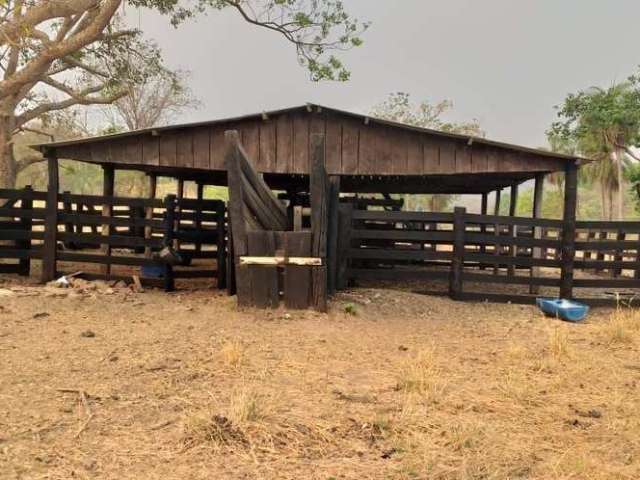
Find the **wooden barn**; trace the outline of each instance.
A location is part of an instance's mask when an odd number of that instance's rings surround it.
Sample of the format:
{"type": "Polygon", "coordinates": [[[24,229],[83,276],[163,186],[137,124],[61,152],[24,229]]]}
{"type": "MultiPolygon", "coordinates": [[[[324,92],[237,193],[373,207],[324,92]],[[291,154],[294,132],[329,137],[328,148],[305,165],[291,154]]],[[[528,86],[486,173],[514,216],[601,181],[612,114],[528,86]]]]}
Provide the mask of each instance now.
{"type": "Polygon", "coordinates": [[[632,289],[638,287],[638,240],[630,240],[640,229],[635,222],[576,222],[577,170],[583,159],[479,138],[423,129],[308,103],[302,106],[215,121],[163,127],[36,146],[48,159],[49,185],[48,192],[3,191],[7,203],[0,211],[25,228],[34,221],[44,224],[44,232],[5,234],[17,241],[13,253],[23,272],[30,258],[43,258],[43,279],[48,280],[58,274],[57,261],[100,262],[103,275],[112,276],[111,265],[146,267],[163,264],[165,287],[172,288],[174,278],[217,276],[219,286],[227,286],[243,305],[276,306],[282,297],[288,306],[325,308],[327,293],[369,280],[413,281],[445,286],[441,292],[458,299],[478,300],[487,299],[530,302],[542,287],[547,294],[573,298],[575,287],[632,289]],[[89,196],[59,191],[58,159],[69,159],[101,165],[105,174],[102,196],[89,196]],[[404,210],[399,194],[478,194],[482,211],[472,214],[458,207],[454,212],[413,212],[404,210]],[[545,174],[564,172],[564,218],[560,220],[540,218],[545,174]],[[147,199],[114,198],[115,170],[137,170],[148,174],[151,195],[147,199]],[[216,269],[172,268],[157,252],[180,244],[179,252],[190,260],[210,258],[216,269]],[[515,217],[519,185],[531,179],[535,185],[532,211],[528,217],[515,217]],[[177,197],[156,199],[157,177],[173,177],[178,185],[177,197]],[[202,197],[206,185],[229,186],[229,202],[209,201],[202,197]],[[509,190],[509,216],[500,216],[501,191],[509,190]],[[184,199],[184,181],[197,183],[197,198],[184,199]],[[574,278],[576,270],[607,273],[606,278],[574,278]],[[494,212],[488,212],[489,194],[495,195],[494,212]],[[91,254],[72,246],[94,246],[91,254]],[[47,206],[36,210],[32,204],[39,199],[47,206]],[[480,292],[473,289],[477,283],[484,285],[480,292]],[[31,207],[31,214],[18,215],[31,207]],[[113,251],[126,249],[125,256],[113,251]]]}

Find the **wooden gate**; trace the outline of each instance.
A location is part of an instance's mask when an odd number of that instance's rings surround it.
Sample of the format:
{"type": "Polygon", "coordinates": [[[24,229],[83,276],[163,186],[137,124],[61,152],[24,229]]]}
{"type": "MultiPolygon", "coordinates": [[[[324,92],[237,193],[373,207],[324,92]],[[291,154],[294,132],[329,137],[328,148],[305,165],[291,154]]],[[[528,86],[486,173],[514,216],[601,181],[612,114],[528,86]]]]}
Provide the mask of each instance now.
{"type": "Polygon", "coordinates": [[[230,200],[229,209],[235,278],[235,288],[239,305],[261,307],[277,307],[282,296],[288,308],[312,308],[326,312],[328,281],[327,273],[328,263],[329,208],[336,203],[329,198],[331,191],[336,198],[339,190],[329,179],[325,171],[324,160],[325,152],[323,135],[312,135],[311,155],[312,167],[310,179],[311,229],[293,231],[294,224],[301,229],[302,222],[291,221],[284,206],[256,171],[241,144],[237,131],[226,131],[227,147],[226,160],[230,200]]]}

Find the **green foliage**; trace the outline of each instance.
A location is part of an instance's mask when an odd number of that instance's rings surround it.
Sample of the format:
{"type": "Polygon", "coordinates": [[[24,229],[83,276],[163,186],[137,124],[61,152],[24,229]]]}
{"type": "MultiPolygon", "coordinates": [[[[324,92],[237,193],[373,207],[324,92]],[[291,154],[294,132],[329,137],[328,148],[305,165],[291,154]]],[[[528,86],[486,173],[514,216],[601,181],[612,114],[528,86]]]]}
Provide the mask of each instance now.
{"type": "Polygon", "coordinates": [[[566,145],[575,144],[578,150],[584,154],[597,158],[611,153],[616,146],[626,147],[631,146],[640,146],[640,85],[638,77],[630,77],[629,81],[618,84],[606,89],[596,87],[567,96],[564,102],[558,109],[558,116],[560,120],[554,123],[548,133],[554,142],[566,145]]]}
{"type": "Polygon", "coordinates": [[[558,121],[554,122],[547,133],[550,143],[554,149],[567,149],[596,160],[582,169],[584,177],[595,182],[601,191],[601,200],[602,218],[613,218],[613,207],[616,203],[619,218],[624,215],[624,170],[630,166],[630,157],[636,157],[630,148],[640,146],[640,76],[632,76],[626,81],[612,86],[606,89],[594,87],[568,95],[562,105],[558,107],[558,121]],[[614,203],[614,192],[617,197],[614,203]]]}
{"type": "Polygon", "coordinates": [[[357,309],[354,303],[346,303],[344,307],[344,311],[347,315],[356,316],[357,314],[357,309]]]}
{"type": "Polygon", "coordinates": [[[349,79],[350,72],[336,56],[328,53],[332,51],[342,51],[363,45],[361,34],[369,27],[368,23],[359,21],[348,14],[341,0],[193,0],[189,2],[182,2],[178,0],[128,0],[133,6],[152,8],[170,17],[173,25],[177,26],[186,20],[211,9],[234,9],[249,23],[277,32],[295,46],[299,62],[308,69],[312,80],[332,80],[345,81],[349,79]]]}

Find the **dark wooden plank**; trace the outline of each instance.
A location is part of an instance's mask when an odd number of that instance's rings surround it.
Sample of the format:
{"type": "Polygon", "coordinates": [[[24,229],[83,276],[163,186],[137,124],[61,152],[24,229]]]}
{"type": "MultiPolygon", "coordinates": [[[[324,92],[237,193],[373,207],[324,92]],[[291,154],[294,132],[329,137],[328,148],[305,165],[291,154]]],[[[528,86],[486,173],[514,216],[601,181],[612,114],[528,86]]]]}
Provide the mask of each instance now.
{"type": "Polygon", "coordinates": [[[344,119],[342,123],[342,163],[341,172],[344,174],[353,174],[358,171],[360,134],[360,125],[357,121],[350,119],[344,119]]]}
{"type": "MultiPolygon", "coordinates": [[[[285,306],[290,309],[305,309],[309,307],[311,300],[311,269],[308,267],[292,265],[287,265],[284,269],[284,294],[285,306]]],[[[303,257],[311,255],[312,237],[311,232],[284,232],[285,246],[285,256],[290,257],[303,257]]]]}
{"type": "Polygon", "coordinates": [[[260,143],[259,162],[258,169],[262,171],[273,172],[277,170],[276,147],[277,143],[276,132],[276,122],[271,120],[263,120],[260,124],[260,143]]]}
{"type": "MultiPolygon", "coordinates": [[[[114,197],[115,181],[115,170],[113,166],[107,165],[103,165],[103,197],[114,197]]],[[[113,205],[106,203],[102,205],[102,217],[111,217],[113,212],[113,205]]],[[[111,257],[111,245],[108,243],[101,243],[101,253],[107,257],[111,257]]],[[[101,236],[111,236],[112,227],[107,223],[101,225],[101,236]]],[[[107,276],[111,274],[111,267],[108,262],[102,265],[101,273],[107,276]]]]}
{"type": "MultiPolygon", "coordinates": [[[[32,245],[32,239],[42,238],[44,241],[44,232],[33,232],[33,218],[23,217],[20,222],[20,226],[23,232],[29,236],[21,241],[17,242],[16,247],[31,251],[32,245]]],[[[21,209],[29,213],[33,208],[33,201],[30,197],[33,190],[30,185],[24,188],[24,196],[21,202],[21,209]]],[[[31,268],[31,259],[29,258],[19,259],[19,264],[18,273],[22,276],[29,276],[31,268]]]]}
{"type": "Polygon", "coordinates": [[[455,154],[455,171],[458,173],[472,173],[472,148],[466,144],[457,144],[455,154]]]}
{"type": "Polygon", "coordinates": [[[329,174],[340,174],[342,167],[342,125],[338,118],[330,116],[326,120],[326,169],[329,174]]]}
{"type": "Polygon", "coordinates": [[[176,146],[176,166],[183,168],[194,168],[194,133],[192,129],[185,129],[178,132],[176,146]]]}
{"type": "Polygon", "coordinates": [[[210,141],[210,129],[205,127],[195,129],[193,136],[193,167],[199,169],[208,170],[210,163],[210,152],[211,148],[210,141]]]}
{"type": "Polygon", "coordinates": [[[312,154],[312,168],[310,180],[311,224],[313,238],[312,243],[312,256],[321,258],[322,266],[312,268],[312,304],[316,310],[323,312],[327,311],[327,248],[329,197],[328,178],[325,167],[325,136],[320,134],[313,134],[311,138],[312,154]]]}
{"type": "Polygon", "coordinates": [[[565,170],[565,187],[564,206],[561,257],[561,275],[560,298],[571,298],[574,272],[574,260],[576,249],[575,244],[576,226],[578,166],[573,163],[567,163],[565,170]]]}
{"type": "Polygon", "coordinates": [[[347,271],[349,267],[349,257],[351,245],[351,233],[353,206],[352,204],[340,204],[338,208],[338,241],[337,250],[338,262],[336,276],[336,289],[340,290],[346,288],[348,284],[347,271]]]}
{"type": "Polygon", "coordinates": [[[431,138],[430,138],[421,134],[422,140],[423,160],[422,173],[426,174],[445,173],[443,168],[441,168],[440,159],[440,149],[438,143],[431,138]]]}
{"type": "MultiPolygon", "coordinates": [[[[397,250],[381,248],[350,248],[348,252],[348,256],[350,260],[357,259],[377,260],[392,261],[413,261],[436,260],[452,260],[452,252],[440,251],[414,250],[397,250]]],[[[467,253],[467,257],[472,256],[467,253]]]]}
{"type": "Polygon", "coordinates": [[[536,277],[509,275],[494,275],[479,273],[468,273],[464,272],[462,276],[464,281],[484,284],[491,283],[515,285],[529,285],[555,287],[559,287],[560,283],[559,278],[536,277]]]}
{"type": "Polygon", "coordinates": [[[56,279],[57,249],[57,220],[58,202],[59,184],[58,159],[52,156],[47,158],[48,181],[47,199],[46,203],[45,236],[42,251],[42,265],[41,278],[43,282],[48,282],[56,279]]]}
{"type": "Polygon", "coordinates": [[[87,206],[108,205],[115,207],[119,206],[136,207],[147,207],[162,208],[163,204],[162,200],[156,199],[150,199],[126,197],[109,197],[107,198],[103,195],[87,195],[71,194],[67,196],[72,203],[81,203],[87,206]]]}
{"type": "Polygon", "coordinates": [[[260,148],[260,121],[256,120],[255,121],[243,122],[240,125],[240,129],[243,148],[246,156],[254,167],[258,167],[260,148]]]}
{"type": "Polygon", "coordinates": [[[216,254],[217,256],[217,270],[218,274],[217,285],[218,289],[223,289],[227,288],[227,281],[228,277],[227,270],[227,257],[228,259],[225,223],[225,217],[226,209],[223,202],[219,207],[217,211],[217,242],[216,254]]]}
{"type": "MultiPolygon", "coordinates": [[[[395,173],[394,164],[396,160],[394,156],[394,148],[393,141],[394,131],[388,128],[374,126],[372,130],[373,130],[375,137],[375,163],[374,170],[376,174],[385,175],[389,175],[395,173]]],[[[406,151],[405,153],[405,163],[406,161],[406,151]]]]}
{"type": "Polygon", "coordinates": [[[449,285],[449,294],[452,299],[457,299],[463,290],[463,280],[462,275],[464,266],[465,232],[465,215],[466,209],[462,207],[455,207],[454,212],[454,240],[449,285]]]}
{"type": "Polygon", "coordinates": [[[0,198],[14,200],[30,199],[33,200],[46,201],[47,197],[47,192],[36,191],[34,190],[27,191],[24,189],[0,189],[0,198]]]}
{"type": "Polygon", "coordinates": [[[601,289],[605,288],[610,289],[623,289],[627,288],[634,289],[640,288],[640,280],[632,278],[599,278],[595,279],[573,279],[573,288],[597,288],[601,289]]]}
{"type": "Polygon", "coordinates": [[[227,144],[225,158],[226,167],[228,172],[229,198],[229,236],[233,238],[232,249],[233,257],[229,259],[229,268],[235,269],[227,284],[231,294],[236,293],[239,306],[249,305],[251,297],[251,280],[247,266],[240,265],[239,257],[247,255],[248,251],[247,238],[247,228],[244,218],[244,197],[242,187],[242,172],[240,164],[239,135],[237,131],[227,131],[225,135],[227,144]]]}
{"type": "Polygon", "coordinates": [[[423,212],[387,211],[379,211],[353,210],[353,216],[354,220],[388,221],[397,223],[408,222],[428,222],[449,223],[453,222],[453,213],[423,212]]]}
{"type": "Polygon", "coordinates": [[[156,142],[159,142],[159,155],[158,164],[161,166],[175,167],[177,164],[177,135],[174,133],[168,132],[156,138],[156,142]]]}
{"type": "Polygon", "coordinates": [[[61,222],[70,223],[74,225],[80,231],[81,226],[108,224],[111,226],[128,227],[132,226],[147,227],[158,229],[163,228],[163,221],[150,219],[133,217],[104,217],[99,215],[72,213],[59,213],[58,217],[61,222]]]}
{"type": "Polygon", "coordinates": [[[290,114],[282,114],[278,116],[276,123],[277,141],[276,147],[277,151],[276,168],[276,172],[283,173],[292,172],[294,163],[293,159],[294,145],[294,135],[293,120],[290,114]]]}
{"type": "Polygon", "coordinates": [[[359,152],[357,173],[362,174],[372,174],[376,173],[377,138],[377,132],[372,125],[360,125],[359,146],[358,148],[359,152]]]}
{"type": "Polygon", "coordinates": [[[440,149],[440,153],[439,172],[447,174],[451,174],[455,173],[455,166],[456,144],[452,141],[441,141],[439,149],[440,149]]]}
{"type": "MultiPolygon", "coordinates": [[[[510,189],[509,217],[516,217],[518,196],[519,188],[517,184],[513,184],[510,189]]],[[[509,224],[509,235],[513,238],[517,237],[518,227],[514,224],[509,224]]],[[[513,257],[517,256],[517,248],[515,244],[510,244],[509,249],[509,254],[513,257]]],[[[508,275],[515,275],[515,265],[509,265],[508,270],[508,275]]]]}
{"type": "Polygon", "coordinates": [[[115,255],[109,258],[99,254],[68,252],[70,251],[61,251],[58,255],[59,261],[64,261],[69,262],[80,263],[103,264],[107,262],[113,265],[135,266],[158,265],[158,261],[140,256],[123,256],[115,255]]]}
{"type": "Polygon", "coordinates": [[[517,304],[535,304],[536,296],[507,294],[500,294],[477,292],[462,292],[456,300],[462,301],[477,302],[510,303],[517,304]]]}
{"type": "MultiPolygon", "coordinates": [[[[545,174],[539,174],[535,176],[534,191],[532,218],[537,219],[542,216],[542,207],[544,188],[545,174]]],[[[536,241],[542,238],[542,228],[538,226],[535,226],[533,232],[533,236],[536,241]]],[[[534,247],[532,251],[533,258],[542,258],[542,249],[539,247],[534,247]]],[[[531,270],[531,277],[540,277],[540,269],[534,266],[531,270]]],[[[532,283],[529,292],[531,294],[538,294],[539,290],[538,286],[532,283]]]]}
{"type": "MultiPolygon", "coordinates": [[[[164,200],[165,212],[165,222],[163,244],[165,247],[170,248],[174,246],[174,240],[176,221],[175,217],[177,200],[175,195],[167,195],[164,200]]],[[[168,292],[175,290],[175,286],[173,272],[173,266],[167,262],[164,266],[164,289],[168,292]]]]}
{"type": "Polygon", "coordinates": [[[310,129],[310,119],[308,114],[304,113],[297,113],[293,115],[293,130],[294,135],[293,140],[293,168],[289,172],[298,173],[309,173],[310,129]]]}
{"type": "Polygon", "coordinates": [[[218,125],[210,127],[210,144],[209,169],[214,170],[226,170],[225,157],[226,148],[225,129],[223,125],[218,125]]]}
{"type": "Polygon", "coordinates": [[[378,269],[355,268],[347,270],[346,275],[348,278],[352,278],[356,280],[378,280],[401,281],[418,281],[441,280],[449,280],[451,274],[447,271],[441,270],[435,270],[428,268],[400,268],[378,269]]]}
{"type": "Polygon", "coordinates": [[[327,271],[328,279],[327,286],[328,294],[333,294],[336,290],[338,266],[338,232],[340,189],[340,176],[331,176],[329,179],[329,189],[328,193],[329,197],[328,213],[329,225],[328,223],[327,258],[327,271]]]}
{"type": "MultiPolygon", "coordinates": [[[[279,303],[278,272],[276,266],[264,266],[253,265],[249,267],[249,272],[251,279],[251,305],[258,308],[277,308],[279,303]]],[[[275,254],[275,237],[274,232],[270,231],[247,231],[249,256],[260,256],[273,257],[275,254]]]]}
{"type": "Polygon", "coordinates": [[[423,171],[423,147],[421,135],[417,133],[411,133],[406,136],[407,146],[407,173],[411,175],[420,175],[423,171]]]}

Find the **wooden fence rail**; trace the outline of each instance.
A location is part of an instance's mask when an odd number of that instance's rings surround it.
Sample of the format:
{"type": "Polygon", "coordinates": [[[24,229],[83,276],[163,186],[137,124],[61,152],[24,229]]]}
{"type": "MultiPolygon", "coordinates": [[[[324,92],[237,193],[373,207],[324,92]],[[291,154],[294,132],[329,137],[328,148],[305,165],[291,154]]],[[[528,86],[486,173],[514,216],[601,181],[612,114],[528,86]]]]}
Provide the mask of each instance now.
{"type": "Polygon", "coordinates": [[[111,274],[110,265],[137,267],[163,267],[165,280],[142,279],[148,284],[162,284],[168,289],[173,288],[173,278],[217,278],[219,288],[226,288],[226,211],[224,202],[217,200],[176,199],[170,196],[163,200],[91,195],[80,195],[67,192],[57,195],[55,201],[45,192],[36,192],[28,187],[21,190],[0,190],[0,273],[12,273],[29,274],[31,259],[42,259],[42,279],[47,282],[63,272],[58,271],[58,262],[75,262],[101,265],[102,274],[87,274],[92,278],[118,279],[122,276],[111,274]],[[184,259],[185,267],[174,270],[158,259],[157,252],[166,246],[176,247],[180,257],[184,259]],[[192,259],[217,259],[215,270],[204,265],[189,266],[192,259]],[[168,223],[167,216],[173,219],[168,223]]]}
{"type": "MultiPolygon", "coordinates": [[[[574,236],[564,235],[565,224],[562,220],[470,214],[459,208],[452,213],[359,211],[342,204],[339,213],[338,287],[343,288],[360,280],[414,280],[439,282],[451,297],[462,300],[486,300],[532,303],[543,286],[546,295],[558,296],[563,286],[565,296],[583,297],[583,289],[594,289],[601,294],[606,291],[640,288],[640,222],[577,222],[574,236]],[[529,293],[519,292],[508,285],[529,287],[529,293]],[[572,252],[570,262],[563,261],[563,252],[572,252]],[[601,231],[613,232],[615,238],[599,235],[601,231]],[[592,274],[603,271],[613,272],[609,277],[592,274]]],[[[587,299],[593,304],[603,299],[587,299]]]]}

